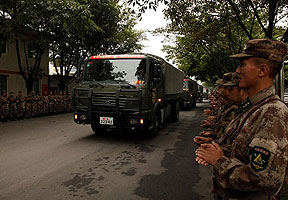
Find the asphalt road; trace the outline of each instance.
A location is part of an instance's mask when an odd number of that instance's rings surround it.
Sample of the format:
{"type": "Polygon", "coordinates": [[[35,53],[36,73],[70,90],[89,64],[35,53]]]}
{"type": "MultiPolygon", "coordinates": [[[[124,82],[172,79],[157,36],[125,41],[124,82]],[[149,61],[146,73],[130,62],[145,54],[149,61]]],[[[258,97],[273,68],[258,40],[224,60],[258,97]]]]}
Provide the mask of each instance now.
{"type": "Polygon", "coordinates": [[[212,172],[210,168],[203,167],[196,164],[194,152],[197,147],[193,141],[194,136],[202,130],[199,125],[201,120],[205,118],[202,111],[208,104],[202,103],[190,111],[181,111],[179,122],[167,124],[161,129],[158,136],[153,139],[144,139],[134,134],[119,133],[113,132],[103,136],[94,135],[89,125],[85,126],[74,124],[72,113],[10,122],[0,123],[0,200],[63,200],[67,199],[120,200],[140,200],[144,199],[159,200],[184,200],[213,199],[210,193],[211,177],[212,172]]]}

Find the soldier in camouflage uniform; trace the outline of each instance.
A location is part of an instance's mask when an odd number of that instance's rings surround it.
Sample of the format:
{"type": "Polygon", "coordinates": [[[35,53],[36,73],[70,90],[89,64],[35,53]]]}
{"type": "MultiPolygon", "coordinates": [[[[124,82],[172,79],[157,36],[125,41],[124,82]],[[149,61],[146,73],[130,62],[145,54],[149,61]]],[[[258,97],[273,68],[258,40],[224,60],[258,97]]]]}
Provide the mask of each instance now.
{"type": "Polygon", "coordinates": [[[38,92],[36,96],[37,98],[36,97],[37,101],[37,114],[38,116],[42,116],[43,114],[43,103],[41,94],[38,92]]]}
{"type": "MultiPolygon", "coordinates": [[[[238,85],[238,80],[237,75],[236,77],[234,73],[226,73],[228,74],[224,74],[224,76],[228,76],[229,81],[223,84],[224,85],[228,88],[228,98],[227,96],[228,101],[231,105],[229,108],[224,111],[220,119],[221,123],[221,128],[222,129],[218,130],[219,135],[218,139],[213,142],[215,142],[219,144],[223,151],[226,156],[230,155],[230,152],[232,148],[232,143],[231,139],[232,139],[231,135],[225,131],[226,129],[227,124],[233,120],[237,115],[241,113],[241,105],[240,107],[238,106],[247,99],[248,95],[246,90],[244,89],[240,89],[238,85]]],[[[217,198],[215,199],[221,199],[224,194],[223,191],[224,189],[218,184],[217,179],[217,172],[215,169],[213,175],[212,181],[213,179],[213,185],[212,190],[215,195],[217,198]]],[[[212,139],[199,136],[194,137],[194,142],[198,144],[204,144],[202,143],[212,142],[212,139]]],[[[209,164],[204,160],[197,157],[196,160],[199,164],[206,166],[209,164]]]]}
{"type": "Polygon", "coordinates": [[[17,116],[18,119],[23,119],[23,118],[25,115],[25,99],[22,94],[22,91],[18,91],[18,95],[16,97],[17,114],[17,116]]]}
{"type": "Polygon", "coordinates": [[[5,90],[4,91],[3,89],[2,94],[0,98],[1,106],[1,121],[6,121],[9,113],[9,106],[7,98],[7,94],[5,90]]]}
{"type": "Polygon", "coordinates": [[[38,108],[37,110],[38,102],[38,97],[39,96],[35,95],[35,91],[32,91],[31,96],[31,115],[32,117],[36,117],[38,114],[38,108]]]}
{"type": "Polygon", "coordinates": [[[273,86],[273,80],[277,74],[281,69],[284,57],[287,53],[287,46],[282,42],[266,39],[256,39],[248,41],[243,53],[231,56],[240,60],[240,64],[236,71],[239,76],[239,87],[247,90],[249,97],[246,101],[241,104],[241,113],[229,125],[225,131],[230,133],[232,140],[230,155],[225,154],[221,148],[217,143],[207,144],[202,144],[196,152],[196,156],[202,158],[208,163],[212,165],[217,173],[216,181],[223,189],[223,195],[215,197],[218,199],[264,199],[273,199],[279,192],[282,186],[286,174],[288,159],[288,109],[284,103],[280,101],[273,86]]]}
{"type": "Polygon", "coordinates": [[[10,92],[10,94],[8,98],[7,98],[9,105],[9,119],[11,120],[15,120],[16,118],[17,109],[16,100],[14,96],[14,92],[10,92]]]}
{"type": "Polygon", "coordinates": [[[54,96],[52,91],[51,90],[48,97],[49,101],[49,112],[47,113],[52,114],[54,111],[54,96]]]}
{"type": "Polygon", "coordinates": [[[58,96],[57,91],[54,91],[53,98],[53,107],[54,105],[53,113],[55,114],[59,112],[59,111],[58,107],[59,109],[58,104],[58,96]]]}
{"type": "Polygon", "coordinates": [[[32,97],[32,92],[29,92],[29,93],[25,99],[25,116],[26,118],[30,118],[31,116],[31,111],[32,97]]]}
{"type": "Polygon", "coordinates": [[[226,73],[222,76],[224,77],[216,82],[219,88],[219,93],[220,91],[221,95],[218,99],[218,102],[220,102],[220,104],[217,108],[217,114],[214,116],[209,115],[208,120],[210,123],[212,131],[210,130],[209,134],[208,135],[206,131],[199,134],[203,135],[208,136],[213,138],[214,139],[220,138],[226,127],[233,118],[234,118],[237,107],[236,105],[233,105],[233,102],[229,102],[228,98],[230,93],[230,89],[233,88],[238,85],[238,81],[236,73],[229,72],[231,73],[226,73]]]}
{"type": "Polygon", "coordinates": [[[64,98],[63,93],[61,90],[58,95],[58,99],[57,97],[58,101],[58,112],[60,113],[64,112],[64,105],[65,107],[64,102],[64,98]]]}
{"type": "Polygon", "coordinates": [[[43,97],[42,95],[43,109],[43,115],[47,115],[49,112],[49,96],[48,98],[47,93],[45,90],[44,95],[43,97]]]}

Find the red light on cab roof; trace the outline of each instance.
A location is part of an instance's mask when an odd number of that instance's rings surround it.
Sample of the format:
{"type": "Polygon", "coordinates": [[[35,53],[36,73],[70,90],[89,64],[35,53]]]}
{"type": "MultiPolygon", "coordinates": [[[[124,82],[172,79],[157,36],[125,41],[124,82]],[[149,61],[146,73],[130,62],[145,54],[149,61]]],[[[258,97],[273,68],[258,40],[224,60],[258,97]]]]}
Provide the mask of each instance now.
{"type": "Polygon", "coordinates": [[[144,58],[144,55],[132,55],[124,54],[122,55],[105,55],[91,56],[90,59],[112,59],[127,58],[144,58]]]}
{"type": "Polygon", "coordinates": [[[189,81],[189,79],[184,79],[184,81],[189,81]]]}

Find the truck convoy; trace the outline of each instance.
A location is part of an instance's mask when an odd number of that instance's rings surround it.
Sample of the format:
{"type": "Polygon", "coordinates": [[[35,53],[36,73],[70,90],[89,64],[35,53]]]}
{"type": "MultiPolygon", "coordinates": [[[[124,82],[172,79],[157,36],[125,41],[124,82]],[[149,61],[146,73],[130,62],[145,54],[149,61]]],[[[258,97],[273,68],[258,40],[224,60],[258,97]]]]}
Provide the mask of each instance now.
{"type": "Polygon", "coordinates": [[[93,56],[88,59],[79,78],[79,86],[73,89],[73,95],[74,121],[79,124],[90,124],[93,131],[97,134],[103,133],[107,130],[121,130],[125,129],[140,132],[151,138],[156,136],[159,128],[165,120],[178,121],[179,117],[180,101],[182,95],[184,74],[179,70],[168,63],[163,59],[154,55],[148,54],[127,54],[123,55],[115,55],[93,56]]]}
{"type": "Polygon", "coordinates": [[[185,78],[184,80],[183,89],[183,94],[181,100],[181,107],[185,109],[190,109],[194,107],[196,107],[197,97],[198,90],[198,86],[197,82],[189,78],[185,78]]]}

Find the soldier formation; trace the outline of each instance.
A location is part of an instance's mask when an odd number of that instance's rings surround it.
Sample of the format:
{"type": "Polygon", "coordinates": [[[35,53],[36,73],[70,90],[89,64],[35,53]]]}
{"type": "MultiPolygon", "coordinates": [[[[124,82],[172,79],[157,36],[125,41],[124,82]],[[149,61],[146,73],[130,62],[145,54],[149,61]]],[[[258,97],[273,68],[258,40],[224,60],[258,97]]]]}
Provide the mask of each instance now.
{"type": "Polygon", "coordinates": [[[16,98],[14,92],[10,92],[8,98],[6,91],[2,91],[0,98],[0,118],[2,122],[9,121],[7,120],[13,121],[12,120],[36,117],[55,114],[68,112],[72,112],[72,100],[71,93],[64,94],[60,91],[58,95],[57,92],[51,92],[48,96],[46,92],[43,96],[35,93],[34,91],[30,92],[26,97],[23,96],[22,91],[19,91],[16,98]]]}
{"type": "Polygon", "coordinates": [[[287,199],[279,196],[286,195],[283,188],[287,187],[287,180],[286,175],[288,160],[288,108],[279,98],[275,93],[273,84],[273,80],[282,68],[282,63],[287,52],[287,47],[283,42],[267,39],[256,39],[248,41],[243,53],[230,56],[239,60],[240,64],[235,73],[227,73],[222,76],[224,77],[216,82],[216,88],[209,97],[210,101],[209,109],[203,111],[208,116],[207,119],[202,121],[202,126],[207,129],[201,132],[200,136],[196,136],[193,141],[200,146],[195,152],[196,156],[196,162],[204,166],[213,165],[213,186],[212,191],[216,200],[241,199],[261,200],[276,199],[287,199]]]}

